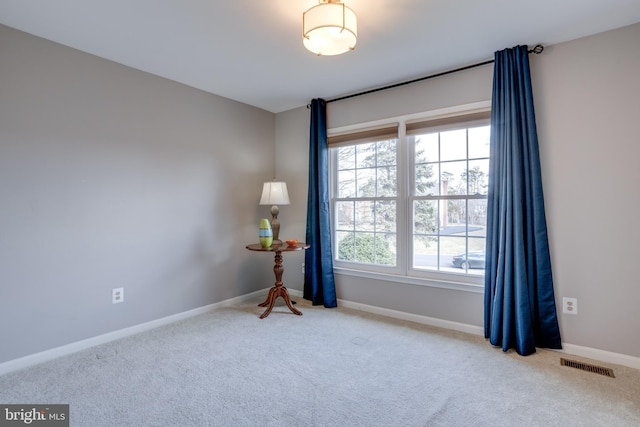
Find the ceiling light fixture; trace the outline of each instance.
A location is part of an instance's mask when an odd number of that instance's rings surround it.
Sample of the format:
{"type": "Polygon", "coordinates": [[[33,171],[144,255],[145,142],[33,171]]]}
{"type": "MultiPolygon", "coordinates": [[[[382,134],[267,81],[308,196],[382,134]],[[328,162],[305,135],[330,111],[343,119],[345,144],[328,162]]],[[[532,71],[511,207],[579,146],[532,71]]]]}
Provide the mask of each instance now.
{"type": "Polygon", "coordinates": [[[303,13],[303,44],[310,51],[320,56],[338,55],[354,49],[357,41],[357,19],[354,11],[337,0],[320,0],[319,4],[312,7],[303,13]]]}

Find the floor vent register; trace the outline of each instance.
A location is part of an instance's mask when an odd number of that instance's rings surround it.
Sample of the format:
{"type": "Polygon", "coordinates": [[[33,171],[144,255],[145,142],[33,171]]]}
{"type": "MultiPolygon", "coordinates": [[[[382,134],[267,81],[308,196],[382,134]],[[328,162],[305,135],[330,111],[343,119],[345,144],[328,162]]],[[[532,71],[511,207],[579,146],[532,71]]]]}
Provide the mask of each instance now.
{"type": "Polygon", "coordinates": [[[615,376],[612,369],[586,363],[568,359],[562,358],[560,360],[561,365],[571,367],[585,371],[595,373],[606,376],[610,377],[615,378],[615,376]]]}

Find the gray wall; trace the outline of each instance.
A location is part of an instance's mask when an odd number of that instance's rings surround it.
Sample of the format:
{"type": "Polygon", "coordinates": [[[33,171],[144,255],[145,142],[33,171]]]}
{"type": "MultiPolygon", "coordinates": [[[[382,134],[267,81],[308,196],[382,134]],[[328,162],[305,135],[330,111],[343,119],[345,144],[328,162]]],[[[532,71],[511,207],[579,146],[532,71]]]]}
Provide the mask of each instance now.
{"type": "Polygon", "coordinates": [[[640,23],[631,26],[551,47],[534,62],[532,77],[537,84],[536,103],[543,175],[552,258],[558,299],[564,296],[578,298],[578,316],[561,315],[561,330],[564,340],[570,343],[640,357],[640,281],[638,273],[638,248],[640,240],[640,192],[638,188],[640,181],[640,135],[637,128],[640,115],[640,23]]]}
{"type": "MultiPolygon", "coordinates": [[[[306,230],[306,217],[308,182],[309,130],[309,110],[303,107],[281,113],[276,115],[276,162],[277,178],[287,182],[291,205],[280,207],[281,233],[281,240],[292,238],[305,242],[306,230]]],[[[283,282],[286,287],[292,289],[302,290],[304,282],[302,266],[304,262],[304,253],[293,252],[284,254],[284,267],[283,282]]]]}
{"type": "Polygon", "coordinates": [[[272,285],[272,258],[244,250],[245,244],[257,241],[258,219],[269,212],[257,206],[263,181],[272,179],[274,168],[275,114],[206,93],[4,27],[0,25],[0,326],[0,363],[27,355],[248,293],[272,285]],[[125,302],[112,305],[111,288],[125,288],[125,302]]]}
{"type": "MultiPolygon", "coordinates": [[[[640,50],[636,47],[640,36],[640,23],[629,27],[545,48],[543,55],[530,56],[535,99],[554,278],[562,338],[565,343],[640,357],[640,342],[637,338],[640,322],[637,305],[640,300],[640,289],[637,271],[637,247],[640,240],[640,228],[637,224],[640,207],[640,169],[637,165],[640,154],[637,123],[640,113],[640,50]],[[562,296],[578,297],[578,316],[562,315],[561,308],[562,296]]],[[[395,89],[329,104],[328,109],[328,127],[337,127],[399,115],[413,113],[491,99],[492,65],[479,68],[395,89]]],[[[425,316],[478,326],[483,324],[483,294],[336,275],[338,297],[348,300],[425,316]]],[[[304,107],[277,115],[277,149],[279,170],[282,175],[297,174],[302,164],[306,164],[306,148],[308,144],[308,111],[304,107]],[[304,127],[295,120],[295,116],[305,120],[304,127]]],[[[305,206],[296,206],[287,213],[303,218],[306,212],[305,206]]],[[[306,177],[301,176],[298,185],[306,185],[306,177]]],[[[303,219],[289,219],[299,225],[303,219]]]]}

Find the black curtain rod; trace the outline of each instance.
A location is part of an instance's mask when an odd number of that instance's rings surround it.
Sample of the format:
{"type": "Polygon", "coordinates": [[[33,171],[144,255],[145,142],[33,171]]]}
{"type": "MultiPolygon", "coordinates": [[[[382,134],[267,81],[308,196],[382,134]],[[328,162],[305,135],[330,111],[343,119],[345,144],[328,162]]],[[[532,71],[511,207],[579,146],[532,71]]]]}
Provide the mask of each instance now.
{"type": "MultiPolygon", "coordinates": [[[[496,61],[493,59],[451,70],[411,80],[382,87],[361,92],[332,99],[325,101],[328,103],[339,101],[372,93],[410,84],[417,82],[458,72],[486,65],[496,61]]],[[[543,45],[537,45],[528,51],[528,53],[540,54],[544,49],[543,45]]],[[[307,104],[307,108],[310,109],[310,104],[307,104]]]]}

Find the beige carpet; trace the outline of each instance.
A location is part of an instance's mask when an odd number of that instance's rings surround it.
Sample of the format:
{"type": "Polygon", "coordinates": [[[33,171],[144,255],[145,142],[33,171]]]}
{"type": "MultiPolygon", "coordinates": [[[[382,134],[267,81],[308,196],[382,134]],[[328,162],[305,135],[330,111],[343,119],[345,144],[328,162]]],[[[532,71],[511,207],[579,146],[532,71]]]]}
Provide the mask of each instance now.
{"type": "Polygon", "coordinates": [[[258,300],[199,316],[0,377],[0,403],[69,403],[71,426],[495,426],[640,426],[640,371],[616,365],[605,365],[614,371],[615,379],[559,365],[561,357],[601,364],[544,349],[527,358],[493,348],[482,338],[340,308],[328,309],[313,306],[297,297],[303,316],[294,316],[280,303],[266,320],[259,320],[258,300]]]}

